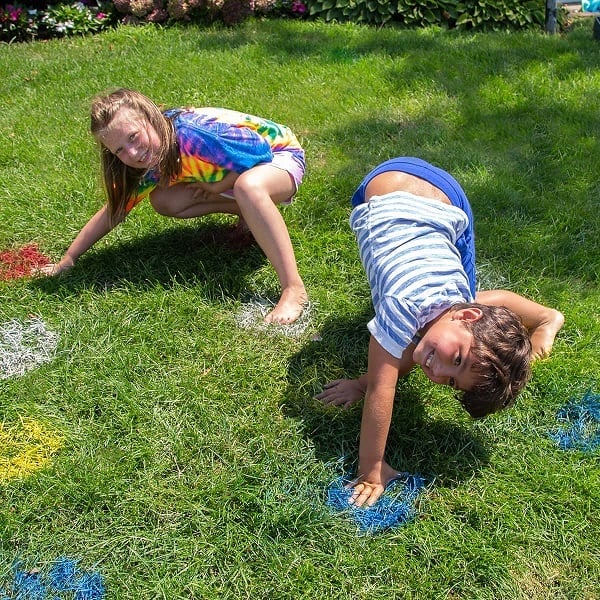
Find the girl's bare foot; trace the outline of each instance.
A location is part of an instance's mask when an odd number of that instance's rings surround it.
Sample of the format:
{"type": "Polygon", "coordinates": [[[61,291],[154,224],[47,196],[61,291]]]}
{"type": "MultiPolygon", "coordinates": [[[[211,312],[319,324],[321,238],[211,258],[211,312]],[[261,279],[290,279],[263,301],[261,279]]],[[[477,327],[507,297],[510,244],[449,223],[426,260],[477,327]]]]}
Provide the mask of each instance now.
{"type": "Polygon", "coordinates": [[[227,241],[229,245],[235,248],[240,249],[256,244],[256,240],[244,220],[240,217],[235,227],[227,235],[227,241]]]}
{"type": "Polygon", "coordinates": [[[302,284],[301,286],[292,286],[284,289],[279,301],[275,307],[263,320],[267,323],[272,323],[284,325],[290,324],[297,320],[302,313],[308,298],[305,288],[302,284]]]}
{"type": "Polygon", "coordinates": [[[532,345],[532,356],[534,360],[546,357],[550,354],[554,340],[558,332],[562,327],[564,323],[564,317],[562,313],[553,309],[548,309],[548,313],[542,324],[538,326],[530,332],[530,337],[532,345]]]}

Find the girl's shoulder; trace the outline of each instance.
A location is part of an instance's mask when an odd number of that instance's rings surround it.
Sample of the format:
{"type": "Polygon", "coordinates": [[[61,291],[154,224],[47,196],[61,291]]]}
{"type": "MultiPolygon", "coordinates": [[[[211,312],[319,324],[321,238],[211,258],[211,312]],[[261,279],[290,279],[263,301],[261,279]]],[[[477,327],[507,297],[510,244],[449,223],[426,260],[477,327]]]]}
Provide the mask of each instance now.
{"type": "Polygon", "coordinates": [[[222,107],[186,107],[182,108],[172,109],[164,112],[165,116],[186,123],[215,123],[237,127],[245,126],[248,127],[268,127],[276,124],[270,120],[244,112],[222,107]]]}

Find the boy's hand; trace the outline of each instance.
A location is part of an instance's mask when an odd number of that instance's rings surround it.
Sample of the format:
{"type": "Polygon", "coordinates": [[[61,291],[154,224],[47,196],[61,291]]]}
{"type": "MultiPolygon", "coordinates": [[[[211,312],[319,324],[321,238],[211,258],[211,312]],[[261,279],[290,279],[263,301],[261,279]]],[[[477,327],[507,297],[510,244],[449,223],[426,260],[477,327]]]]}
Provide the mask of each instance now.
{"type": "Polygon", "coordinates": [[[544,358],[550,354],[555,337],[564,324],[564,316],[557,310],[544,306],[508,290],[488,290],[478,292],[476,296],[476,302],[493,306],[504,306],[511,310],[518,315],[529,332],[532,345],[532,356],[533,360],[544,358]]]}
{"type": "Polygon", "coordinates": [[[349,500],[349,504],[359,507],[365,505],[368,507],[372,506],[381,496],[390,482],[399,475],[399,472],[393,469],[390,465],[383,461],[367,471],[363,471],[359,464],[359,476],[354,480],[346,485],[346,489],[353,489],[353,493],[349,500]]]}
{"type": "Polygon", "coordinates": [[[359,379],[339,379],[326,383],[322,392],[315,396],[316,399],[321,400],[326,404],[347,408],[364,397],[365,390],[359,379]]]}
{"type": "Polygon", "coordinates": [[[551,352],[554,340],[558,332],[562,327],[564,323],[564,316],[559,311],[552,309],[547,309],[542,320],[533,327],[529,329],[530,337],[532,345],[532,358],[535,360],[547,357],[551,352]]]}

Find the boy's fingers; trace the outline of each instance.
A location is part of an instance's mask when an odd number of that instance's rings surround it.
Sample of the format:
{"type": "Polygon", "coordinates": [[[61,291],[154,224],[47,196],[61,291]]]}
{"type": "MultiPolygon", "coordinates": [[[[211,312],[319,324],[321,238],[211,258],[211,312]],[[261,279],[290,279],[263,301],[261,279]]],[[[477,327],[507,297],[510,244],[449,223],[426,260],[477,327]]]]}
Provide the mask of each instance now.
{"type": "Polygon", "coordinates": [[[366,504],[367,508],[376,503],[383,491],[382,485],[372,485],[368,483],[357,483],[353,485],[356,482],[352,482],[346,486],[347,489],[354,487],[353,495],[349,498],[348,503],[356,507],[361,507],[366,504]]]}
{"type": "Polygon", "coordinates": [[[361,398],[360,393],[356,391],[356,386],[353,381],[344,379],[329,381],[323,387],[323,391],[313,397],[329,405],[340,406],[348,408],[361,398]]]}
{"type": "Polygon", "coordinates": [[[375,504],[379,499],[383,492],[383,487],[379,486],[375,486],[372,490],[370,495],[367,501],[367,506],[369,507],[375,504]]]}
{"type": "Polygon", "coordinates": [[[346,401],[342,398],[333,396],[327,393],[322,393],[314,397],[317,398],[315,399],[321,400],[326,404],[330,404],[337,405],[342,403],[346,401]]]}
{"type": "Polygon", "coordinates": [[[324,389],[328,389],[336,387],[342,380],[338,379],[327,382],[324,386],[323,385],[324,389]]]}
{"type": "Polygon", "coordinates": [[[361,483],[352,482],[346,486],[347,490],[353,487],[353,492],[349,499],[348,498],[348,503],[357,506],[362,506],[361,497],[366,489],[365,484],[361,483]]]}

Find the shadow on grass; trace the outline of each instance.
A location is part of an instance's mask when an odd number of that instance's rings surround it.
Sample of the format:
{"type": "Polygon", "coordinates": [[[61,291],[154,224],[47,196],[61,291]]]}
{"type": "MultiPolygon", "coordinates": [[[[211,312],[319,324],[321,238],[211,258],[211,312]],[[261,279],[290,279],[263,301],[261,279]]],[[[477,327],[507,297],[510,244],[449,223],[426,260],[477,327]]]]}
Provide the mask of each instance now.
{"type": "MultiPolygon", "coordinates": [[[[366,370],[369,333],[365,325],[371,316],[370,307],[354,319],[331,319],[321,330],[322,341],[308,343],[290,359],[288,371],[288,384],[282,409],[286,416],[299,422],[301,430],[313,446],[317,458],[327,464],[343,459],[344,468],[356,469],[362,408],[362,401],[347,409],[326,406],[314,398],[328,380],[343,377],[355,377],[366,370]]],[[[399,470],[420,474],[431,480],[435,478],[438,484],[450,487],[470,477],[487,463],[489,458],[483,439],[465,423],[432,417],[427,411],[424,402],[426,391],[418,377],[409,376],[399,381],[386,455],[389,463],[399,470]]]]}
{"type": "MultiPolygon", "coordinates": [[[[334,145],[345,150],[346,162],[334,176],[339,192],[336,196],[346,202],[362,179],[371,169],[385,160],[397,156],[417,156],[445,169],[457,178],[466,191],[474,212],[478,256],[493,260],[508,280],[528,273],[537,278],[541,272],[566,281],[573,278],[587,285],[597,286],[600,276],[600,222],[595,217],[598,183],[592,182],[575,197],[564,198],[564,185],[580,167],[576,158],[563,158],[553,150],[560,146],[560,135],[568,136],[568,132],[555,131],[547,124],[552,122],[551,115],[560,111],[557,105],[537,111],[545,123],[538,124],[529,134],[526,151],[495,157],[489,153],[491,167],[481,165],[488,173],[485,181],[466,182],[460,173],[475,173],[478,167],[472,164],[475,154],[465,147],[449,154],[444,140],[452,138],[451,126],[443,124],[433,115],[404,122],[395,122],[375,116],[355,120],[330,132],[334,145]],[[376,147],[368,143],[371,137],[381,140],[381,145],[376,147]],[[427,139],[430,147],[423,146],[421,139],[427,139]]],[[[519,122],[519,109],[506,112],[498,123],[519,122]]],[[[475,140],[482,135],[481,126],[466,124],[475,140]]],[[[591,128],[600,128],[600,117],[595,117],[590,124],[591,128]]],[[[525,129],[534,124],[526,119],[525,129]]]]}
{"type": "Polygon", "coordinates": [[[31,283],[48,293],[78,293],[84,289],[103,290],[130,285],[138,289],[149,289],[158,285],[166,289],[178,284],[187,283],[202,286],[208,298],[219,298],[223,296],[236,297],[247,292],[244,286],[245,276],[263,265],[267,259],[257,245],[237,249],[228,242],[227,235],[231,230],[231,226],[206,222],[199,222],[193,226],[174,226],[159,233],[144,235],[134,240],[113,243],[109,247],[90,251],[81,257],[73,269],[63,276],[34,279],[31,283]]]}
{"type": "Polygon", "coordinates": [[[467,52],[474,57],[470,68],[476,73],[479,66],[493,62],[496,72],[501,75],[510,74],[516,61],[527,66],[547,62],[549,49],[556,55],[564,55],[573,70],[600,65],[600,56],[588,50],[591,44],[587,31],[583,31],[575,40],[572,35],[568,44],[563,44],[558,35],[545,46],[530,44],[526,37],[508,33],[492,36],[480,35],[476,38],[450,30],[441,32],[424,28],[407,28],[389,23],[385,28],[367,27],[356,28],[353,24],[328,29],[314,26],[312,22],[278,19],[261,21],[260,37],[251,23],[234,29],[225,29],[218,27],[211,29],[201,28],[195,49],[221,52],[223,48],[243,48],[249,46],[257,47],[271,60],[287,61],[296,59],[335,64],[350,63],[370,56],[408,60],[412,72],[432,79],[432,65],[438,65],[440,55],[447,57],[445,66],[452,71],[452,53],[463,55],[467,52]],[[414,69],[422,63],[422,70],[414,69]]]}

